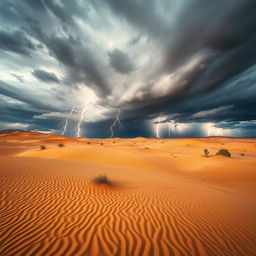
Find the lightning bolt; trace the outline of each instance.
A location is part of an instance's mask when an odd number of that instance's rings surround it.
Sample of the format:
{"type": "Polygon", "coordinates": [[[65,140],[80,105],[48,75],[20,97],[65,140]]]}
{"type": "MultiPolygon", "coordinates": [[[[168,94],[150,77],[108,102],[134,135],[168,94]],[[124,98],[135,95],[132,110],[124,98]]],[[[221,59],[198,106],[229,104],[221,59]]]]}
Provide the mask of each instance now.
{"type": "Polygon", "coordinates": [[[171,130],[176,128],[176,124],[175,121],[171,120],[172,121],[168,122],[168,127],[169,139],[171,136],[171,130]]]}
{"type": "Polygon", "coordinates": [[[81,129],[80,128],[82,121],[83,121],[85,112],[87,105],[84,105],[84,106],[81,113],[79,121],[77,127],[77,137],[80,137],[80,133],[81,129]]]}
{"type": "Polygon", "coordinates": [[[159,116],[156,126],[156,137],[159,138],[160,138],[159,130],[160,126],[161,119],[159,116]]]}
{"type": "Polygon", "coordinates": [[[66,119],[64,128],[62,134],[63,136],[65,134],[68,124],[68,122],[70,118],[75,110],[75,106],[73,106],[69,114],[66,119]]]}
{"type": "Polygon", "coordinates": [[[119,109],[115,119],[113,123],[110,128],[111,130],[111,138],[113,138],[114,134],[114,128],[116,125],[117,123],[120,131],[121,127],[122,129],[122,125],[121,122],[119,118],[120,114],[120,109],[119,109]]]}
{"type": "Polygon", "coordinates": [[[168,129],[169,139],[171,136],[171,129],[172,123],[168,122],[168,129]]]}

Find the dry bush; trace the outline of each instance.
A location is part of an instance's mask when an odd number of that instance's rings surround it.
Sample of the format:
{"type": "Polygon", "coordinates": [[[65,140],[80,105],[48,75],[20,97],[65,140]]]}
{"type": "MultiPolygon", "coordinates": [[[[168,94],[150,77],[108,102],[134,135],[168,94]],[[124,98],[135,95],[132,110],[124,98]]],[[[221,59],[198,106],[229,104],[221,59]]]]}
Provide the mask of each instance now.
{"type": "Polygon", "coordinates": [[[209,153],[208,149],[204,149],[205,158],[206,157],[210,156],[209,155],[209,153]]]}
{"type": "Polygon", "coordinates": [[[58,147],[62,147],[66,146],[62,143],[58,144],[58,147]]]}
{"type": "Polygon", "coordinates": [[[41,145],[40,148],[41,150],[45,150],[46,148],[46,146],[45,145],[41,145]]]}
{"type": "Polygon", "coordinates": [[[231,153],[226,149],[221,149],[215,154],[218,155],[223,155],[229,157],[231,157],[231,153]]]}
{"type": "Polygon", "coordinates": [[[96,177],[95,176],[92,180],[92,183],[96,185],[104,185],[102,184],[110,186],[113,184],[111,182],[106,175],[100,175],[96,177]]]}

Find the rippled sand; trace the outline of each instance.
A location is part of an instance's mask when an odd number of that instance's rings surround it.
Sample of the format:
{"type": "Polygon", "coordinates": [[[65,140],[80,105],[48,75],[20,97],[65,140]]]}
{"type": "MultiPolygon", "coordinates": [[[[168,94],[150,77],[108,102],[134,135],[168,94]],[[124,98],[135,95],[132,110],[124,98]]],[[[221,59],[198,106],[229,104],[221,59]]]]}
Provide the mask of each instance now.
{"type": "Polygon", "coordinates": [[[16,133],[0,136],[0,255],[66,255],[211,255],[239,255],[252,256],[256,255],[256,139],[211,138],[207,139],[146,139],[142,138],[132,139],[72,139],[55,135],[44,135],[36,133],[16,133]],[[106,174],[113,183],[112,187],[91,185],[91,179],[100,174],[106,174]],[[227,148],[232,154],[231,158],[214,155],[221,148],[227,148]],[[209,149],[211,157],[206,158],[202,156],[204,147],[209,149]],[[42,144],[46,145],[46,150],[39,150],[42,144]],[[58,143],[64,143],[66,147],[57,147],[58,143]]]}

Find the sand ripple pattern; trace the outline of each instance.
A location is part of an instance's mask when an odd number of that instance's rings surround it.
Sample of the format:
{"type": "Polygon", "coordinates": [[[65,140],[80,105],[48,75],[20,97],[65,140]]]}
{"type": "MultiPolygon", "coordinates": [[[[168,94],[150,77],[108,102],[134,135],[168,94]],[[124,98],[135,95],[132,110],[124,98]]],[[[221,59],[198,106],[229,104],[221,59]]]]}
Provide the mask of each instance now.
{"type": "Polygon", "coordinates": [[[48,160],[10,158],[0,163],[0,255],[4,256],[23,255],[130,255],[175,255],[179,256],[200,255],[222,256],[227,255],[251,256],[256,255],[255,247],[256,241],[256,226],[245,226],[231,216],[222,216],[221,209],[217,215],[210,214],[211,208],[207,208],[206,202],[195,202],[181,195],[182,191],[178,193],[174,193],[167,188],[160,192],[154,188],[134,187],[113,188],[109,189],[96,187],[89,184],[90,178],[94,175],[92,170],[83,163],[59,160],[54,162],[48,160]],[[38,168],[34,170],[35,163],[38,168]]]}

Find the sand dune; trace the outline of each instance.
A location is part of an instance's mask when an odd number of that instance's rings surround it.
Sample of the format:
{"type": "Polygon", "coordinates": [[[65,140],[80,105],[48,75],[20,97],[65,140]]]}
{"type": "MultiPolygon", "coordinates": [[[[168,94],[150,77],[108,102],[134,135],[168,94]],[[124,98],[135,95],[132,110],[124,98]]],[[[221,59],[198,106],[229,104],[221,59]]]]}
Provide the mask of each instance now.
{"type": "Polygon", "coordinates": [[[96,140],[88,139],[73,139],[37,134],[39,135],[15,136],[0,136],[0,255],[228,255],[239,255],[251,256],[256,255],[256,188],[256,173],[255,168],[256,140],[252,139],[213,138],[207,139],[179,139],[161,140],[140,138],[134,139],[96,140]],[[113,187],[91,185],[91,179],[100,174],[106,174],[113,183],[113,187]],[[213,155],[222,147],[228,148],[232,154],[231,159],[213,155]],[[204,147],[208,148],[211,154],[209,158],[202,157],[204,147]],[[47,149],[41,151],[38,146],[45,144],[47,149]],[[65,147],[61,148],[56,145],[65,142],[65,147]]]}

